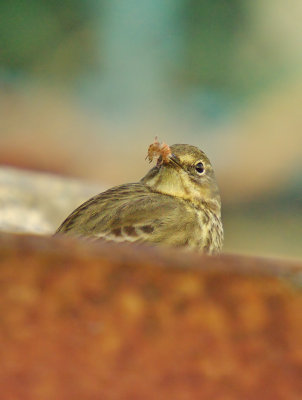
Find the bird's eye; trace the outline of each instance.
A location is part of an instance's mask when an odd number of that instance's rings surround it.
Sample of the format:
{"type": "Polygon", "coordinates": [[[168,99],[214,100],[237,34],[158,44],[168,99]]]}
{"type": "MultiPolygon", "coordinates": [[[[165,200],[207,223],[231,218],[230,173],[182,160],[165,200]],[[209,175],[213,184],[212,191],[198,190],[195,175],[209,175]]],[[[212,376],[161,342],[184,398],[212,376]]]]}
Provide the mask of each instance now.
{"type": "Polygon", "coordinates": [[[202,174],[204,171],[204,166],[202,162],[198,162],[195,166],[195,170],[196,170],[198,174],[202,174]]]}

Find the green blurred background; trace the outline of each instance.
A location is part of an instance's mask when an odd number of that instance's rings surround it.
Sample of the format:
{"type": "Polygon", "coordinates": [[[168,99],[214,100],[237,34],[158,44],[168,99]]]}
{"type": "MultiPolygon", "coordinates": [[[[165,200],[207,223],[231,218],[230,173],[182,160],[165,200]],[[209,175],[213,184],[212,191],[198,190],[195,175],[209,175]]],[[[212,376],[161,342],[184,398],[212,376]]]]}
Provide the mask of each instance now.
{"type": "Polygon", "coordinates": [[[205,150],[214,164],[222,195],[225,232],[225,251],[287,257],[302,257],[302,4],[300,0],[227,0],[127,0],[50,1],[34,0],[0,1],[0,163],[73,176],[110,185],[139,180],[150,166],[144,160],[148,146],[156,136],[168,143],[191,143],[205,150]]]}

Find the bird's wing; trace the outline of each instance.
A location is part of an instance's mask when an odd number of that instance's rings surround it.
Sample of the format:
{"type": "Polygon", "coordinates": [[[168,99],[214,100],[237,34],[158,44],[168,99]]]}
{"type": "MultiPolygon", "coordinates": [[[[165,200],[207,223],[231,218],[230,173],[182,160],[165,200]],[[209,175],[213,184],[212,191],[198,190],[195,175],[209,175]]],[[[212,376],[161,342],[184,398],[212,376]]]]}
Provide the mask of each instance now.
{"type": "Polygon", "coordinates": [[[188,211],[184,202],[168,195],[164,195],[150,191],[145,185],[138,183],[118,186],[98,195],[84,203],[73,212],[63,223],[56,233],[65,233],[71,235],[106,239],[115,241],[163,243],[182,246],[186,244],[187,239],[192,233],[192,228],[194,224],[194,215],[188,211]]]}

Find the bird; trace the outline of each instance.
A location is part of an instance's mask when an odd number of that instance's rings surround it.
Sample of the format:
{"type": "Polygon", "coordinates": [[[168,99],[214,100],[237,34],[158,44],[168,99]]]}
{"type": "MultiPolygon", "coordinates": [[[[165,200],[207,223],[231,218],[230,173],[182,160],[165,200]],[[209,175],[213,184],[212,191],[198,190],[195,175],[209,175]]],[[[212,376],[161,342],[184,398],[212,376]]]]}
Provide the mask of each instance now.
{"type": "Polygon", "coordinates": [[[176,144],[169,146],[164,143],[159,143],[157,139],[149,147],[147,156],[151,162],[155,154],[158,159],[156,164],[139,182],[123,184],[109,189],[89,199],[72,212],[57,229],[56,234],[62,234],[97,240],[100,239],[117,242],[145,243],[153,245],[163,245],[187,249],[209,254],[218,254],[222,248],[224,235],[221,217],[221,200],[213,168],[207,155],[197,147],[186,144],[176,144]]]}

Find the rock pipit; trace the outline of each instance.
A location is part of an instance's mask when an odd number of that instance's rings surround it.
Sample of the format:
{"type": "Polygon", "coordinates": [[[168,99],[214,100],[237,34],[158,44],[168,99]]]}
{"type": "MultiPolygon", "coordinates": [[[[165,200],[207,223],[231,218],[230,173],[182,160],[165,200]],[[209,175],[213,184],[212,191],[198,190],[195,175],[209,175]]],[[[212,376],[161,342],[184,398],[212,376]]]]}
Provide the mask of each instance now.
{"type": "Polygon", "coordinates": [[[83,237],[98,238],[120,242],[125,241],[129,242],[159,244],[189,248],[211,254],[221,251],[223,240],[223,229],[221,219],[221,203],[218,189],[212,165],[204,152],[193,146],[185,144],[177,144],[169,146],[156,140],[149,148],[147,156],[151,162],[154,156],[158,157],[157,163],[139,182],[120,185],[112,188],[91,198],[71,213],[58,229],[57,233],[83,237]]]}

